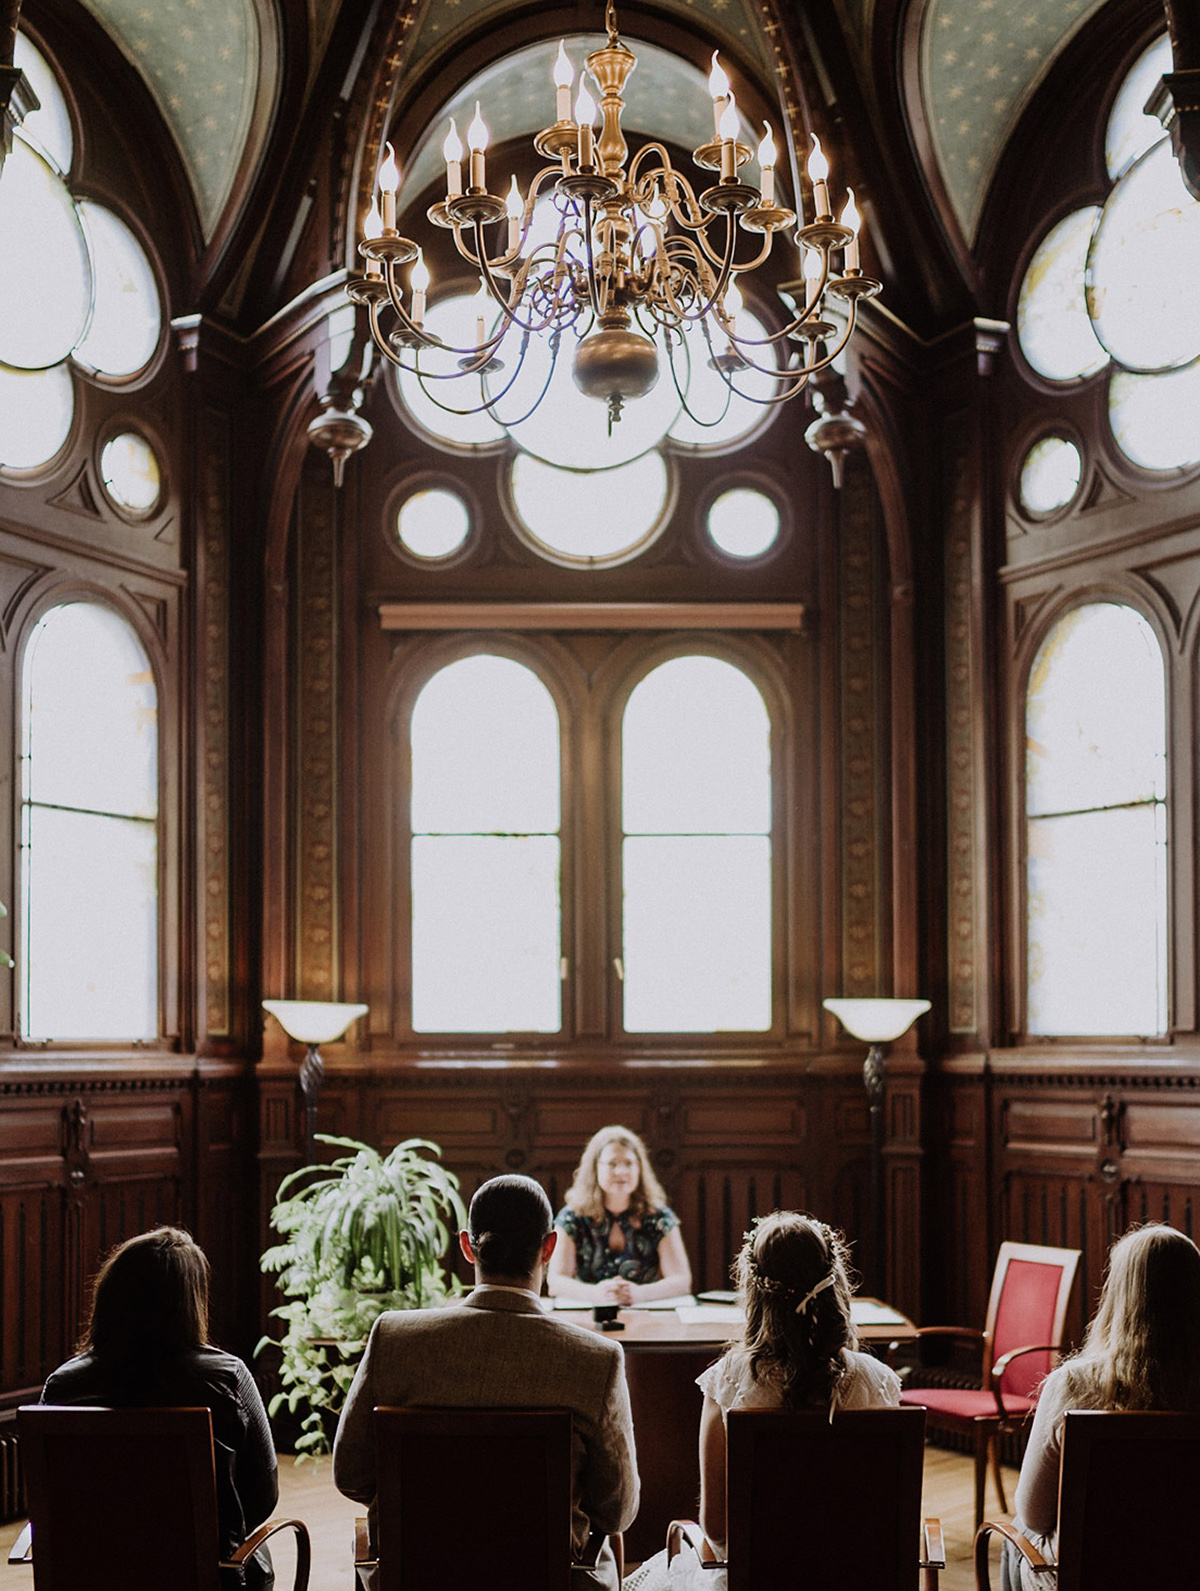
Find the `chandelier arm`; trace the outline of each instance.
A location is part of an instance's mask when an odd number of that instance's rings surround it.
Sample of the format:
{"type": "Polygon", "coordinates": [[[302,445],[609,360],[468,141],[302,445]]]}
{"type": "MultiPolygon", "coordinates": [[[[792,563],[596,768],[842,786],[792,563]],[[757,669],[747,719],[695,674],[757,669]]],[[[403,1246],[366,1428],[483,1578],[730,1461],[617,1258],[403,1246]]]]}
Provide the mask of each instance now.
{"type": "MultiPolygon", "coordinates": [[[[418,346],[432,347],[439,345],[439,340],[414,323],[405,310],[391,278],[393,268],[389,263],[386,279],[389,293],[389,305],[397,315],[406,331],[418,346]]],[[[392,358],[389,340],[384,338],[379,320],[379,305],[373,301],[369,306],[372,335],[380,350],[392,358]]]]}
{"type": "Polygon", "coordinates": [[[594,316],[599,319],[603,312],[600,306],[600,295],[595,266],[593,240],[593,210],[591,197],[584,197],[584,240],[586,249],[587,263],[586,273],[589,297],[594,316]]]}
{"type": "Polygon", "coordinates": [[[551,339],[552,345],[550,366],[543,385],[525,413],[515,418],[502,419],[499,415],[494,413],[494,405],[499,403],[511,389],[524,363],[529,336],[523,338],[520,353],[517,360],[517,367],[503,391],[486,405],[500,424],[507,430],[524,422],[534,413],[545,397],[556,368],[559,350],[560,333],[556,333],[551,339]]]}
{"type": "MultiPolygon", "coordinates": [[[[674,387],[683,409],[693,423],[704,428],[712,428],[722,423],[728,412],[734,390],[726,377],[722,377],[725,393],[725,399],[720,413],[714,420],[703,420],[690,406],[686,392],[680,385],[674,362],[674,356],[668,339],[667,350],[668,362],[674,387]]],[[[680,335],[680,341],[688,358],[688,385],[690,385],[691,365],[691,354],[685,339],[680,335]]],[[[710,351],[712,346],[705,326],[705,335],[710,351]]]]}
{"type": "Polygon", "coordinates": [[[753,259],[733,267],[734,274],[738,274],[758,269],[769,259],[773,246],[773,234],[769,231],[763,234],[763,241],[757,254],[753,259]]]}
{"type": "MultiPolygon", "coordinates": [[[[855,305],[853,300],[846,330],[833,348],[820,359],[812,363],[790,369],[761,372],[779,381],[799,377],[787,391],[764,397],[756,397],[749,393],[742,392],[730,382],[731,389],[747,401],[764,406],[771,406],[787,401],[801,391],[811,378],[831,365],[843,350],[853,332],[856,318],[855,305]]],[[[760,367],[750,361],[745,362],[758,371],[760,367]]]]}

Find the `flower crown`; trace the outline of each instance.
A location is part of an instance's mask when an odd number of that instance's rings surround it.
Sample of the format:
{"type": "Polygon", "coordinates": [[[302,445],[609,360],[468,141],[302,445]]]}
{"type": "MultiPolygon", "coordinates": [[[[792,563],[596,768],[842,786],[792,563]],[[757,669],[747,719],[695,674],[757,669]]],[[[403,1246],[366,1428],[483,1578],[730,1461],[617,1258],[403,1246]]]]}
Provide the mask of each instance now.
{"type": "MultiPolygon", "coordinates": [[[[757,1288],[773,1296],[790,1298],[799,1296],[799,1288],[763,1273],[752,1251],[747,1254],[746,1267],[747,1276],[757,1288]]],[[[801,1297],[794,1307],[794,1314],[804,1314],[812,1301],[820,1294],[835,1285],[836,1273],[832,1269],[801,1297]]],[[[744,1237],[748,1243],[753,1240],[759,1221],[756,1220],[744,1237]]],[[[827,1227],[819,1226],[820,1233],[830,1247],[832,1235],[827,1227]]]]}

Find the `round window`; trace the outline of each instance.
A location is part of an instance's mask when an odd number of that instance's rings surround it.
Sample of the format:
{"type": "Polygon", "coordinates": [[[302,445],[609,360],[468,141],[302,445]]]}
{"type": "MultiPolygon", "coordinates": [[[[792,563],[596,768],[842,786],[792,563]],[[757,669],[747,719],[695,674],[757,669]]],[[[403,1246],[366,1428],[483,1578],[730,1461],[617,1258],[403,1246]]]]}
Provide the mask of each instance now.
{"type": "Polygon", "coordinates": [[[100,470],[106,492],[117,507],[133,514],[149,513],[160,500],[162,485],[161,472],[157,456],[145,438],[133,432],[123,432],[106,443],[101,453],[100,470]]]}
{"type": "Polygon", "coordinates": [[[1021,504],[1028,513],[1039,515],[1053,513],[1070,503],[1078,491],[1082,475],[1082,459],[1078,446],[1059,435],[1043,437],[1031,447],[1025,457],[1020,474],[1019,492],[1021,504]]]}
{"type": "Polygon", "coordinates": [[[722,492],[712,503],[707,513],[707,531],[717,548],[730,556],[740,558],[754,558],[762,555],[776,543],[780,530],[780,514],[776,503],[764,493],[755,489],[739,487],[722,492]]]}
{"type": "Polygon", "coordinates": [[[457,551],[464,544],[470,529],[470,516],[466,503],[458,494],[444,488],[430,488],[417,491],[403,501],[396,516],[396,531],[402,547],[413,556],[422,559],[444,559],[457,551]]]}

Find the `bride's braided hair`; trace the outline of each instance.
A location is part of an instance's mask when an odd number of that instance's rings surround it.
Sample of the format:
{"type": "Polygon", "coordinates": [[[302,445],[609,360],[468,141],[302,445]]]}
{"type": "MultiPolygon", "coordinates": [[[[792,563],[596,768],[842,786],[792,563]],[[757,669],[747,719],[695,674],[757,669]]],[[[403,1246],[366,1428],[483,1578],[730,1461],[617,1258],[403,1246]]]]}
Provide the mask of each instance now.
{"type": "Polygon", "coordinates": [[[850,1318],[851,1277],[846,1243],[841,1234],[810,1216],[796,1212],[776,1212],[756,1222],[746,1237],[733,1270],[746,1311],[745,1347],[754,1379],[779,1379],[784,1408],[825,1406],[847,1367],[843,1351],[857,1344],[850,1318]]]}

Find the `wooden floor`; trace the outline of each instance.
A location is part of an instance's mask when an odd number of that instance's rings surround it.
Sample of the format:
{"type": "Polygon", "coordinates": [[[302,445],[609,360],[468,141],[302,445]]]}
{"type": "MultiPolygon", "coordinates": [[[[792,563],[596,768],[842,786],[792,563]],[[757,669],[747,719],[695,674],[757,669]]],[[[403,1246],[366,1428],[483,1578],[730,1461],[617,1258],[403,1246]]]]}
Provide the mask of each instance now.
{"type": "MultiPolygon", "coordinates": [[[[280,1458],[280,1501],[277,1513],[304,1519],[311,1533],[313,1554],[311,1591],[353,1591],[351,1567],[354,1516],[364,1510],[339,1495],[333,1487],[329,1460],[297,1466],[290,1456],[280,1458]]],[[[948,1567],[940,1579],[941,1591],[973,1591],[971,1559],[973,1532],[973,1470],[969,1458],[934,1448],[926,1449],[923,1512],[941,1517],[947,1548],[948,1567]]],[[[290,1591],[294,1552],[286,1536],[273,1545],[277,1591],[290,1591]]],[[[0,1591],[32,1591],[32,1569],[0,1562],[0,1591]]],[[[0,1526],[0,1546],[5,1557],[21,1526],[0,1526]]],[[[1005,1469],[1005,1482],[1010,1504],[1017,1471],[1005,1469]]],[[[989,1486],[987,1512],[994,1518],[998,1504],[989,1486]]],[[[998,1586],[998,1576],[993,1567],[993,1586],[998,1586]]]]}

